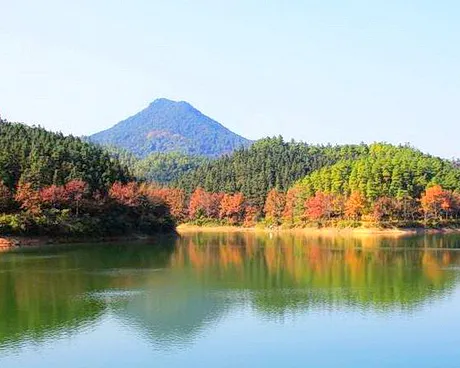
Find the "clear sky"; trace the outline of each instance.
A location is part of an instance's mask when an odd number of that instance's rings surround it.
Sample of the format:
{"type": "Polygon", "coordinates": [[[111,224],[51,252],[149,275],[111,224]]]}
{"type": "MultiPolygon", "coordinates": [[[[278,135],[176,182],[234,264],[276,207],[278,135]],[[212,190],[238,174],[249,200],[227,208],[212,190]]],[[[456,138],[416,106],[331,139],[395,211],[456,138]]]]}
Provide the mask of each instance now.
{"type": "Polygon", "coordinates": [[[407,142],[426,151],[449,158],[460,154],[460,2],[443,0],[316,0],[263,1],[259,0],[132,0],[128,1],[102,0],[57,1],[45,0],[0,0],[0,115],[8,120],[39,124],[47,128],[77,135],[95,133],[135,113],[159,97],[188,101],[203,112],[241,135],[254,139],[277,134],[313,143],[407,142]]]}

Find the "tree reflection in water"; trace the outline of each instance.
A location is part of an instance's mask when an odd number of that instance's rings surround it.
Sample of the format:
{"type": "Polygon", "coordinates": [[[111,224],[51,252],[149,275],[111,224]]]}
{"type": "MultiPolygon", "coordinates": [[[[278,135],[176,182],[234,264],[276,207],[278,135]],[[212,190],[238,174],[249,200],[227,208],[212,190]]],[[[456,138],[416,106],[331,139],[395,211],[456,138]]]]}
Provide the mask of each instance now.
{"type": "Polygon", "coordinates": [[[214,325],[233,308],[247,307],[272,319],[291,313],[307,313],[312,310],[355,310],[383,313],[396,311],[408,313],[449,294],[456,285],[458,276],[460,236],[450,235],[399,238],[319,236],[315,237],[298,234],[232,233],[194,233],[175,238],[160,238],[150,243],[95,245],[50,248],[0,254],[0,330],[0,349],[71,336],[93,326],[109,313],[118,320],[135,329],[161,349],[189,344],[206,329],[214,325]]]}

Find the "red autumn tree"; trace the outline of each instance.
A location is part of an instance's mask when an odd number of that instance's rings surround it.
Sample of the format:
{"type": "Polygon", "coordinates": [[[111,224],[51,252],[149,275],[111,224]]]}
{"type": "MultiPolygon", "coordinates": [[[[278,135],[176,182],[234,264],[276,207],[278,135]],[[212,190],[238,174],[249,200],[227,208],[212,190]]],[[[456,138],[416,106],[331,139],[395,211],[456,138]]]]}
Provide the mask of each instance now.
{"type": "Polygon", "coordinates": [[[170,209],[171,215],[175,218],[179,220],[183,219],[185,215],[185,193],[182,189],[172,188],[161,188],[160,195],[162,199],[163,199],[170,209]]]}
{"type": "Polygon", "coordinates": [[[391,220],[397,213],[399,209],[399,206],[396,199],[387,197],[381,197],[376,200],[373,207],[373,214],[375,221],[379,221],[378,222],[391,220]]]}
{"type": "Polygon", "coordinates": [[[40,199],[43,204],[55,208],[60,208],[69,202],[69,198],[64,187],[62,186],[51,185],[51,186],[44,188],[40,190],[40,199]]]}
{"type": "Polygon", "coordinates": [[[66,183],[64,187],[65,191],[65,194],[68,199],[70,206],[76,210],[76,214],[78,215],[81,203],[85,196],[89,194],[89,185],[85,182],[81,180],[76,179],[70,181],[66,183]]]}
{"type": "Polygon", "coordinates": [[[331,216],[333,209],[333,196],[322,192],[316,192],[314,197],[308,198],[305,202],[305,215],[308,219],[312,220],[329,219],[331,216]]]}
{"type": "Polygon", "coordinates": [[[244,217],[243,226],[248,227],[252,227],[256,225],[259,218],[260,212],[260,211],[257,207],[253,206],[246,206],[244,213],[244,217]]]}
{"type": "Polygon", "coordinates": [[[185,215],[185,193],[182,189],[165,187],[160,187],[154,184],[142,184],[139,188],[139,192],[147,197],[152,202],[158,202],[159,200],[167,206],[170,210],[171,215],[177,220],[182,220],[185,215]]]}
{"type": "Polygon", "coordinates": [[[119,203],[124,205],[133,207],[139,205],[140,199],[139,187],[136,182],[131,182],[124,184],[119,182],[115,182],[111,187],[109,191],[109,197],[113,199],[119,203]]]}
{"type": "Polygon", "coordinates": [[[204,198],[208,195],[207,194],[202,188],[197,188],[192,194],[189,201],[188,213],[190,218],[193,219],[195,218],[204,216],[205,212],[204,208],[205,206],[206,199],[204,198]]]}
{"type": "Polygon", "coordinates": [[[223,197],[224,193],[209,193],[209,198],[207,204],[206,213],[207,217],[217,219],[219,218],[220,207],[221,201],[223,197]]]}
{"type": "Polygon", "coordinates": [[[359,220],[362,215],[364,211],[366,202],[364,197],[361,192],[357,191],[353,191],[347,200],[345,204],[345,214],[348,218],[356,220],[359,220]]]}
{"type": "Polygon", "coordinates": [[[277,225],[280,224],[285,204],[285,197],[284,193],[280,192],[275,189],[272,189],[268,192],[264,207],[265,219],[269,222],[277,225]]]}
{"type": "Polygon", "coordinates": [[[36,214],[40,213],[41,209],[40,204],[40,193],[33,188],[31,183],[22,183],[18,185],[15,196],[15,200],[21,205],[21,208],[32,214],[36,214]]]}
{"type": "Polygon", "coordinates": [[[192,194],[190,198],[188,210],[189,216],[192,220],[193,219],[201,217],[213,218],[217,219],[219,216],[220,204],[223,194],[219,193],[210,193],[206,191],[201,188],[197,188],[192,194]]]}
{"type": "Polygon", "coordinates": [[[293,223],[296,215],[296,208],[298,205],[300,191],[298,188],[294,187],[290,188],[286,194],[285,206],[283,212],[283,216],[282,214],[283,221],[290,223],[293,223]]]}
{"type": "Polygon", "coordinates": [[[220,210],[219,215],[221,219],[227,219],[230,223],[234,224],[239,223],[242,219],[244,212],[244,197],[242,193],[236,193],[234,194],[224,194],[221,200],[220,205],[220,210]]]}

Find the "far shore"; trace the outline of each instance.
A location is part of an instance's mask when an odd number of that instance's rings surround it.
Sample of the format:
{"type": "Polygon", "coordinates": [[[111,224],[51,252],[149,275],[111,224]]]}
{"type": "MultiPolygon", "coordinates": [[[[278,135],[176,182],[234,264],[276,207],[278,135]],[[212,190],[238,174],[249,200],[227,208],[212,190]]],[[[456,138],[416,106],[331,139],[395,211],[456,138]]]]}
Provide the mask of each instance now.
{"type": "Polygon", "coordinates": [[[118,236],[112,236],[88,238],[67,237],[37,236],[0,236],[0,252],[14,249],[38,247],[65,244],[100,243],[107,243],[129,241],[129,242],[146,241],[153,239],[161,235],[177,235],[177,232],[173,232],[169,233],[161,233],[149,235],[139,234],[134,234],[118,236]]]}
{"type": "MultiPolygon", "coordinates": [[[[249,227],[222,225],[206,225],[202,226],[191,224],[180,224],[176,229],[176,234],[203,233],[262,233],[311,235],[320,236],[374,236],[401,237],[414,235],[433,234],[460,234],[460,228],[382,228],[374,227],[340,228],[330,227],[318,228],[314,227],[296,228],[270,227],[249,227]]],[[[153,235],[131,234],[131,235],[108,237],[84,238],[72,238],[45,236],[0,236],[0,252],[14,249],[45,246],[49,245],[60,244],[95,243],[127,241],[142,241],[153,239],[158,235],[153,235]]]]}
{"type": "Polygon", "coordinates": [[[347,228],[325,227],[321,228],[313,227],[295,228],[271,227],[249,227],[218,225],[206,225],[202,226],[191,224],[180,224],[176,229],[179,234],[183,234],[193,232],[235,232],[268,233],[295,233],[311,235],[375,235],[398,236],[405,236],[421,234],[443,234],[456,233],[460,234],[460,228],[387,228],[369,227],[347,228]]]}

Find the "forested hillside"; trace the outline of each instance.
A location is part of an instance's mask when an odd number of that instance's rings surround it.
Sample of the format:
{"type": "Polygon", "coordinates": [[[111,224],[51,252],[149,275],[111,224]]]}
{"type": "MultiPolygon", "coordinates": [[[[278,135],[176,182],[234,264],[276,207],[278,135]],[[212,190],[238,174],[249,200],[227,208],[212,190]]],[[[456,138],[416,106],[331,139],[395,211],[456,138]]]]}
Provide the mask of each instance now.
{"type": "Polygon", "coordinates": [[[253,226],[260,222],[272,226],[306,226],[312,224],[324,226],[356,226],[363,223],[382,224],[401,226],[432,226],[457,224],[460,214],[460,168],[458,163],[427,155],[409,146],[396,146],[380,143],[369,145],[316,146],[293,141],[285,142],[281,137],[263,139],[250,146],[216,159],[185,155],[177,152],[152,154],[142,159],[123,149],[99,147],[74,137],[2,121],[0,125],[0,233],[27,233],[72,235],[144,233],[173,228],[173,221],[204,223],[208,221],[253,226]]]}
{"type": "Polygon", "coordinates": [[[333,165],[325,167],[312,173],[291,187],[286,193],[276,193],[284,202],[284,210],[271,217],[276,222],[286,222],[292,224],[301,224],[306,222],[351,220],[355,221],[388,222],[396,224],[409,224],[417,226],[417,222],[438,224],[442,221],[456,221],[460,213],[460,169],[452,162],[428,155],[408,146],[394,146],[387,144],[374,144],[369,147],[369,154],[355,160],[342,160],[333,165]]]}
{"type": "Polygon", "coordinates": [[[187,155],[179,152],[161,153],[153,153],[144,158],[140,158],[126,150],[112,146],[108,146],[103,148],[108,151],[113,157],[117,158],[122,165],[128,168],[130,174],[137,179],[143,181],[148,181],[164,185],[169,184],[185,174],[195,169],[210,160],[202,156],[197,156],[187,155]]]}
{"type": "Polygon", "coordinates": [[[249,147],[238,150],[231,155],[227,155],[216,160],[210,161],[190,172],[182,176],[177,180],[176,185],[190,193],[199,186],[210,192],[243,193],[247,201],[254,205],[262,207],[269,189],[275,188],[281,191],[285,191],[296,181],[315,170],[335,163],[339,160],[357,158],[368,153],[368,147],[364,145],[324,146],[316,146],[298,142],[285,142],[282,137],[259,140],[249,147]]]}
{"type": "Polygon", "coordinates": [[[0,234],[44,234],[56,236],[93,236],[122,235],[135,232],[146,233],[172,229],[174,225],[170,215],[169,207],[153,187],[142,186],[132,181],[131,176],[123,165],[102,148],[73,137],[47,131],[37,127],[29,127],[22,124],[0,121],[0,234]]]}
{"type": "Polygon", "coordinates": [[[122,167],[118,160],[114,159],[103,149],[72,136],[65,136],[60,133],[51,133],[42,128],[36,127],[32,128],[22,124],[0,121],[0,180],[10,188],[14,188],[21,182],[28,182],[37,188],[53,184],[60,185],[74,179],[79,179],[85,181],[93,189],[103,190],[108,188],[110,184],[116,181],[125,181],[130,180],[126,168],[122,167]]]}
{"type": "Polygon", "coordinates": [[[318,191],[328,193],[348,195],[358,190],[369,201],[373,201],[382,196],[398,198],[408,197],[415,198],[420,198],[427,186],[437,184],[448,190],[460,190],[460,172],[454,164],[446,160],[428,155],[410,147],[398,147],[387,144],[372,144],[369,148],[368,154],[356,160],[342,160],[337,163],[314,172],[301,181],[300,185],[311,195],[318,191]]]}
{"type": "Polygon", "coordinates": [[[207,220],[252,226],[261,221],[267,225],[304,226],[310,225],[333,226],[358,226],[364,223],[397,226],[438,226],[457,225],[460,214],[460,170],[458,163],[431,156],[409,146],[396,146],[382,143],[352,146],[311,146],[301,143],[285,142],[280,138],[270,138],[255,143],[252,147],[240,150],[231,155],[206,163],[178,180],[177,185],[188,194],[188,200],[182,202],[184,207],[175,211],[183,214],[182,219],[204,224],[207,220]]]}

